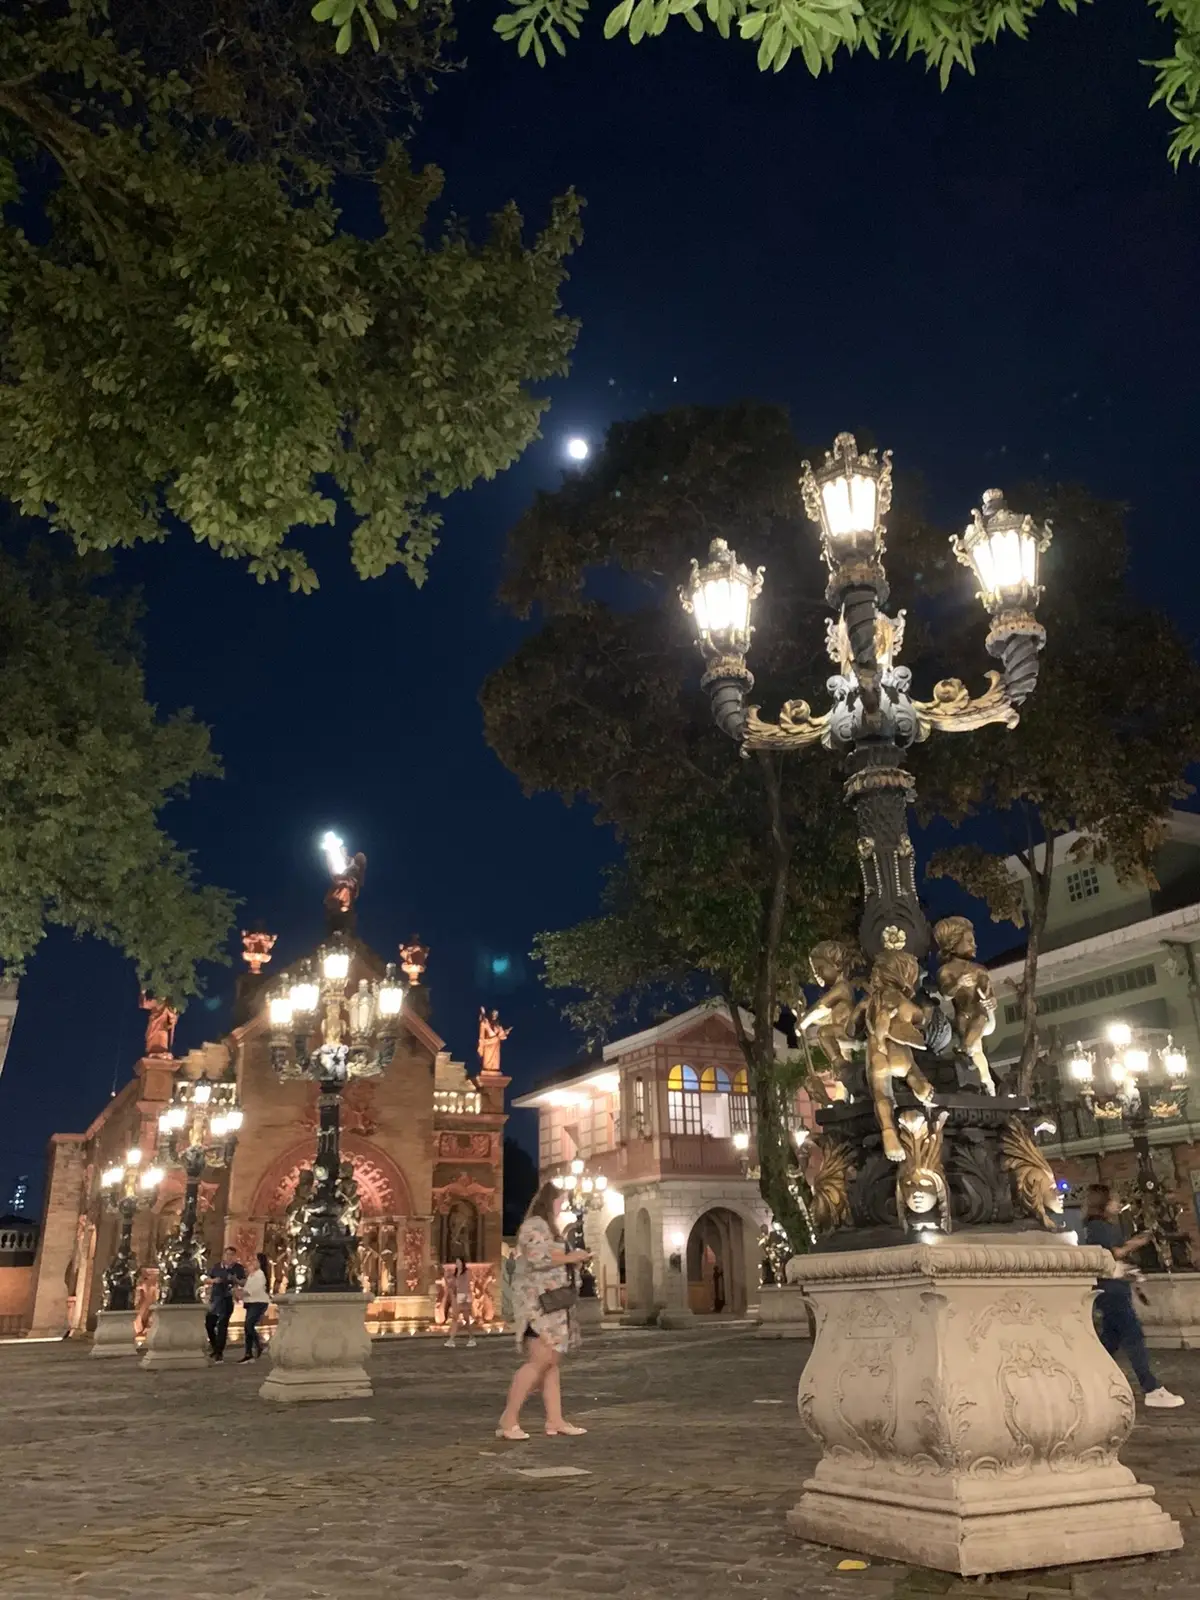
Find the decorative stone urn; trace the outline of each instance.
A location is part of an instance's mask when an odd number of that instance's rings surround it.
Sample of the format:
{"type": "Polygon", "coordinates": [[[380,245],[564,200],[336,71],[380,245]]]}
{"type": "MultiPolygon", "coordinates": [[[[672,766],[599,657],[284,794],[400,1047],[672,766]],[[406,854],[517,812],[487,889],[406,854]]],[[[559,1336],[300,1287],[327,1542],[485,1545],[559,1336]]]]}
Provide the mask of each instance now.
{"type": "Polygon", "coordinates": [[[103,1310],[98,1313],[91,1354],[93,1358],[126,1357],[139,1355],[135,1334],[136,1313],[132,1310],[103,1310]]]}
{"type": "Polygon", "coordinates": [[[1125,1377],[1100,1344],[1091,1322],[1095,1278],[1113,1266],[1109,1253],[1058,1238],[975,1233],[966,1241],[951,1236],[899,1247],[813,1255],[789,1264],[815,1309],[816,1339],[799,1386],[800,1421],[822,1447],[822,1458],[788,1521],[795,1532],[808,1540],[965,1575],[1119,1558],[1174,1549],[1183,1544],[1180,1529],[1117,1456],[1134,1423],[1134,1402],[1125,1377]]]}
{"type": "Polygon", "coordinates": [[[366,1296],[361,1293],[309,1292],[276,1297],[279,1325],[269,1345],[271,1371],[258,1392],[263,1399],[287,1404],[315,1401],[371,1397],[373,1390],[365,1367],[370,1355],[370,1340],[365,1327],[366,1296]]]}
{"type": "Polygon", "coordinates": [[[209,1346],[205,1330],[206,1307],[203,1303],[182,1301],[175,1303],[159,1303],[154,1306],[141,1366],[149,1370],[197,1370],[207,1367],[209,1346]]]}

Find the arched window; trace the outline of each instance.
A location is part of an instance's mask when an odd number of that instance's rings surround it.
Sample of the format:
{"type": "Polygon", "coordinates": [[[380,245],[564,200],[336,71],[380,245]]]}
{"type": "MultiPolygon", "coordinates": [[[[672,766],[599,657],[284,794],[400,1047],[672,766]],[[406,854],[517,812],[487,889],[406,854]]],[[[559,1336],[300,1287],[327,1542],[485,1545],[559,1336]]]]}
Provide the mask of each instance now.
{"type": "Polygon", "coordinates": [[[676,1065],[670,1069],[668,1077],[668,1106],[669,1132],[680,1135],[700,1134],[702,1130],[701,1107],[698,1075],[693,1067],[686,1065],[676,1065]]]}
{"type": "Polygon", "coordinates": [[[700,1088],[702,1092],[727,1094],[731,1092],[731,1082],[728,1072],[723,1068],[711,1066],[704,1069],[700,1077],[700,1088]]]}

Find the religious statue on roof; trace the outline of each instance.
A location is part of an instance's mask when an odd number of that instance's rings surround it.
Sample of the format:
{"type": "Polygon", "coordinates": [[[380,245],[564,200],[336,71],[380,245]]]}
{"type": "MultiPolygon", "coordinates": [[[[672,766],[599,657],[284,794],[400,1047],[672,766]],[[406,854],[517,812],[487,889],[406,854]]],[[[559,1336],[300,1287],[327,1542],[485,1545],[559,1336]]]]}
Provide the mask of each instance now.
{"type": "Polygon", "coordinates": [[[332,880],[331,886],[324,899],[328,932],[353,931],[355,906],[365,878],[366,856],[361,851],[351,858],[347,853],[342,838],[328,831],[322,841],[332,880]]]}
{"type": "Polygon", "coordinates": [[[174,1031],[179,1015],[167,1001],[152,997],[142,992],[139,1007],[148,1013],[144,1049],[144,1057],[171,1057],[174,1031]]]}
{"type": "Polygon", "coordinates": [[[481,1006],[478,1045],[478,1052],[481,1062],[481,1067],[483,1075],[497,1075],[501,1073],[501,1048],[504,1041],[510,1036],[512,1029],[503,1027],[499,1022],[498,1011],[494,1009],[489,1013],[481,1006]]]}

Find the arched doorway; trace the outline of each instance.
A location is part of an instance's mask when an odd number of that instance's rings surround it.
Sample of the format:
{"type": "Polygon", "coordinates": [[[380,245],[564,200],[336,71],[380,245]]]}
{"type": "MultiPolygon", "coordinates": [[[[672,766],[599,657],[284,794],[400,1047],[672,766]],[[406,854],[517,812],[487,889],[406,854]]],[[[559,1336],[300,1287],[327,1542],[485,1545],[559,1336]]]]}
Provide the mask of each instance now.
{"type": "Polygon", "coordinates": [[[601,1255],[600,1288],[604,1311],[608,1313],[622,1313],[627,1309],[626,1276],[625,1217],[619,1214],[610,1220],[604,1234],[604,1247],[601,1255]]]}
{"type": "Polygon", "coordinates": [[[744,1315],[749,1303],[749,1288],[747,1276],[746,1223],[741,1216],[724,1207],[715,1207],[701,1214],[693,1226],[688,1241],[686,1254],[689,1306],[694,1313],[704,1315],[744,1315]]]}
{"type": "Polygon", "coordinates": [[[635,1212],[632,1228],[632,1239],[626,1232],[627,1266],[627,1297],[630,1311],[642,1313],[648,1318],[654,1309],[652,1238],[651,1220],[648,1210],[643,1206],[635,1212]]]}

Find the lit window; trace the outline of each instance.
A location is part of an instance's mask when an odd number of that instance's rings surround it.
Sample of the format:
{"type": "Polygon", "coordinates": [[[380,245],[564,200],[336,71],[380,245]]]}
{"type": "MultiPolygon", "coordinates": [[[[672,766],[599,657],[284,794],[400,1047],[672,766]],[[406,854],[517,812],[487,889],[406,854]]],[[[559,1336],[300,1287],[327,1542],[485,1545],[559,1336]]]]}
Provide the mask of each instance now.
{"type": "Polygon", "coordinates": [[[679,1135],[698,1134],[702,1132],[701,1104],[699,1090],[699,1079],[695,1069],[687,1065],[676,1065],[670,1069],[668,1077],[668,1120],[670,1133],[679,1135]]]}
{"type": "Polygon", "coordinates": [[[703,1070],[700,1077],[700,1089],[707,1093],[723,1093],[727,1094],[731,1092],[731,1084],[729,1075],[724,1069],[717,1067],[708,1067],[703,1070]]]}
{"type": "Polygon", "coordinates": [[[1067,874],[1066,881],[1068,898],[1071,903],[1077,903],[1098,895],[1100,890],[1097,868],[1089,865],[1073,870],[1067,874]]]}

